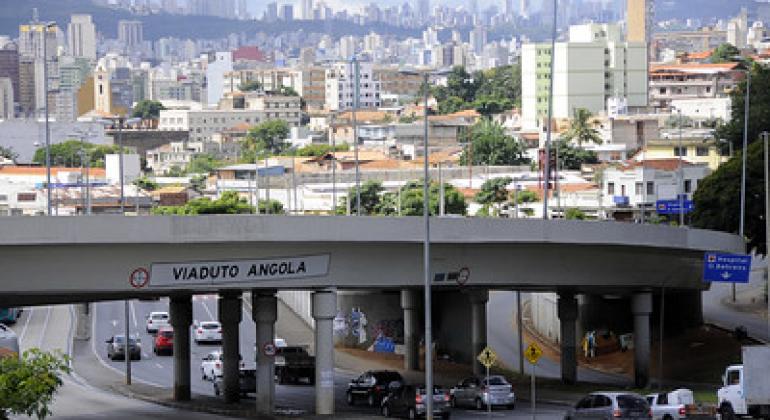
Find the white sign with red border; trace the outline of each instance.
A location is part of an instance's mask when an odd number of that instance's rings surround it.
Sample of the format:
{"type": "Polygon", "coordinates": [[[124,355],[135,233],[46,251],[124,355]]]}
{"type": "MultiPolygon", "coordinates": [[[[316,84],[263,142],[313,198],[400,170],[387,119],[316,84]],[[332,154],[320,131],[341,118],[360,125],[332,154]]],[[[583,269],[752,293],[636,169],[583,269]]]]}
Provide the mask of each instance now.
{"type": "Polygon", "coordinates": [[[135,269],[130,273],[129,278],[129,282],[132,287],[137,289],[145,287],[149,283],[150,277],[149,271],[146,268],[140,267],[135,269]]]}
{"type": "Polygon", "coordinates": [[[263,351],[265,355],[271,357],[275,356],[276,352],[276,347],[274,343],[272,343],[268,342],[263,345],[263,351]]]}

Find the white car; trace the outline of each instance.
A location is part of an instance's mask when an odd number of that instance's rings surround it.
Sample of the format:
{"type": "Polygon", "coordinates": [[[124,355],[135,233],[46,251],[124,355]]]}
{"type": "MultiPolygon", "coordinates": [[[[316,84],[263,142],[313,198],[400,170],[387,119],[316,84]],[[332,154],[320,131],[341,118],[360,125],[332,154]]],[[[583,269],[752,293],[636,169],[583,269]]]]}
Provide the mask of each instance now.
{"type": "Polygon", "coordinates": [[[171,326],[169,322],[170,318],[168,312],[151,312],[147,317],[146,330],[148,334],[152,334],[157,332],[159,328],[171,326]]]}
{"type": "MultiPolygon", "coordinates": [[[[215,381],[219,377],[223,375],[223,355],[222,351],[218,350],[210,353],[202,359],[201,368],[201,376],[203,380],[215,381]]],[[[242,359],[242,356],[239,355],[239,369],[245,369],[246,367],[242,359]]]]}
{"type": "Polygon", "coordinates": [[[220,323],[216,321],[204,321],[194,326],[193,338],[196,344],[204,342],[222,342],[222,327],[220,323]]]}

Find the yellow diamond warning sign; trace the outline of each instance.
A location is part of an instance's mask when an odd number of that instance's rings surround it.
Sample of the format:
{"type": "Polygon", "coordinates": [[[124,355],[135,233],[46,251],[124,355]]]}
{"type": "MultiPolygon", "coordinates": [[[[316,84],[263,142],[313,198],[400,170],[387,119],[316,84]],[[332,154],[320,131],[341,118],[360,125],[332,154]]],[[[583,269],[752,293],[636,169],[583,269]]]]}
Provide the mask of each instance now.
{"type": "Polygon", "coordinates": [[[542,351],[535,343],[531,343],[526,349],[524,353],[525,358],[532,364],[536,364],[539,359],[542,355],[542,351]]]}

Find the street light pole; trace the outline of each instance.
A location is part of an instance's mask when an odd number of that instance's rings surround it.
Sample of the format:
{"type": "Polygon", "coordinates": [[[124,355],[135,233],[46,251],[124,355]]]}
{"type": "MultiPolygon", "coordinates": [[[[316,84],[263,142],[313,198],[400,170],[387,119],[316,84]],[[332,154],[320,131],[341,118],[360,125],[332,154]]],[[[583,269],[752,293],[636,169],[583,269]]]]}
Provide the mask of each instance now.
{"type": "MultiPolygon", "coordinates": [[[[768,238],[770,234],[770,161],[768,158],[768,141],[770,137],[770,133],[764,131],[762,135],[764,146],[764,171],[765,193],[765,232],[766,236],[765,241],[767,250],[768,238]]],[[[766,264],[766,278],[767,284],[766,295],[770,297],[770,266],[766,264]]],[[[768,337],[770,337],[770,299],[768,297],[768,337]]]]}
{"type": "Polygon", "coordinates": [[[432,302],[430,276],[430,227],[429,184],[430,180],[429,175],[428,120],[428,104],[429,92],[428,88],[429,76],[426,72],[424,76],[425,89],[424,124],[424,137],[423,141],[424,155],[423,211],[424,229],[424,244],[423,248],[424,280],[425,340],[425,386],[427,398],[426,399],[426,420],[433,420],[433,377],[432,354],[432,302]]]}
{"type": "Polygon", "coordinates": [[[679,151],[678,155],[679,157],[678,161],[679,177],[679,223],[680,227],[684,227],[684,197],[685,191],[684,184],[683,161],[682,155],[685,153],[682,148],[683,124],[683,118],[681,110],[678,110],[679,116],[679,136],[678,147],[679,151]]]}
{"type": "Polygon", "coordinates": [[[550,67],[549,80],[548,107],[547,118],[547,129],[545,149],[545,168],[543,195],[543,219],[548,220],[548,197],[550,177],[550,152],[552,132],[553,96],[553,92],[555,61],[556,51],[555,53],[557,30],[557,22],[558,0],[553,0],[553,11],[552,30],[550,67]]]}
{"type": "MultiPolygon", "coordinates": [[[[743,138],[742,161],[741,184],[740,210],[739,233],[740,238],[745,242],[745,236],[744,232],[745,226],[746,183],[746,174],[748,143],[748,125],[750,106],[751,71],[750,68],[746,70],[747,78],[744,106],[744,123],[743,138]]],[[[731,283],[732,301],[736,302],[736,283],[731,283]]]]}
{"type": "Polygon", "coordinates": [[[48,95],[49,91],[48,80],[48,65],[47,42],[47,36],[49,27],[55,28],[55,22],[49,22],[44,24],[42,29],[43,31],[43,67],[44,89],[44,102],[45,124],[45,151],[46,173],[47,207],[47,215],[51,216],[52,214],[51,171],[50,130],[49,119],[49,101],[48,95]]]}
{"type": "Polygon", "coordinates": [[[353,59],[354,83],[354,95],[352,117],[353,132],[354,150],[355,170],[356,198],[356,216],[361,216],[361,210],[360,179],[358,136],[357,118],[356,113],[359,106],[359,102],[360,90],[359,85],[360,81],[359,68],[359,63],[356,56],[354,54],[353,59]]]}
{"type": "Polygon", "coordinates": [[[124,120],[122,116],[117,119],[118,123],[118,136],[119,158],[119,167],[120,189],[120,209],[121,215],[125,215],[125,204],[124,181],[124,169],[122,131],[124,120]]]}
{"type": "Polygon", "coordinates": [[[329,132],[331,138],[332,152],[332,215],[336,214],[337,205],[336,182],[336,139],[334,125],[335,118],[336,114],[332,111],[330,122],[329,132]]]}

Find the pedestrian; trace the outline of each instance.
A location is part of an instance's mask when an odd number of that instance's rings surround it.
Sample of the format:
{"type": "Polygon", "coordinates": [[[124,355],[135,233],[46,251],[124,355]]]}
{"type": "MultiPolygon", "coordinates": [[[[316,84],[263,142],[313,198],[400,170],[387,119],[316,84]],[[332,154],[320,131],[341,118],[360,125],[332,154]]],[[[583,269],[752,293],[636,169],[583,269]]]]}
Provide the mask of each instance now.
{"type": "Polygon", "coordinates": [[[588,359],[589,354],[588,341],[588,332],[586,332],[583,337],[581,341],[581,346],[584,354],[584,358],[588,359]]]}
{"type": "Polygon", "coordinates": [[[595,337],[595,331],[591,331],[588,335],[588,345],[589,357],[594,359],[595,355],[596,340],[595,337]]]}

